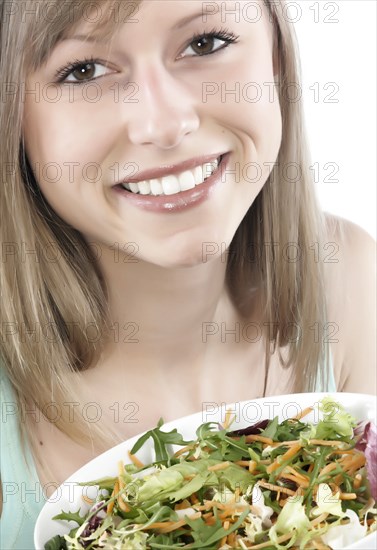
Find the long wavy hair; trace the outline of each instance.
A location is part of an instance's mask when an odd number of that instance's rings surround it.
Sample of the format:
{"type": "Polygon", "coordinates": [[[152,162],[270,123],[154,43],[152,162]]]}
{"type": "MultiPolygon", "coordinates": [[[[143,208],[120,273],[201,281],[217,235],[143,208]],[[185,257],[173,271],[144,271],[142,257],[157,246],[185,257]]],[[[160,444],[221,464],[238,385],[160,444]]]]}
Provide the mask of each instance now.
{"type": "MultiPolygon", "coordinates": [[[[32,403],[48,417],[50,408],[45,406],[53,399],[62,413],[55,426],[82,444],[95,438],[102,443],[101,450],[118,441],[117,434],[92,423],[89,427],[84,418],[78,417],[75,423],[70,422],[67,407],[62,406],[64,402],[80,401],[80,376],[99,356],[102,344],[88,337],[87,325],[95,327],[98,334],[106,335],[109,328],[107,299],[104,281],[91,249],[79,232],[62,220],[47,204],[31,171],[23,145],[22,126],[23,112],[22,87],[29,72],[38,69],[58,41],[81,22],[87,0],[29,0],[23,3],[0,0],[0,77],[2,96],[0,101],[1,233],[2,252],[1,271],[1,356],[4,369],[15,391],[20,409],[32,403]],[[55,262],[46,252],[52,248],[55,262]]],[[[322,264],[311,250],[313,243],[322,244],[324,231],[323,216],[317,203],[312,179],[301,101],[290,99],[292,84],[299,88],[301,80],[298,50],[294,28],[287,19],[283,0],[271,2],[264,0],[274,31],[274,54],[279,64],[278,92],[281,109],[283,138],[278,157],[268,179],[237,230],[229,250],[226,281],[235,302],[246,317],[250,306],[251,288],[259,287],[264,305],[264,325],[268,326],[266,334],[265,387],[266,392],[271,353],[278,349],[284,367],[291,370],[294,391],[313,391],[317,383],[322,386],[326,383],[325,348],[322,338],[313,338],[313,326],[323,327],[326,316],[322,264]],[[298,168],[296,178],[289,177],[289,165],[298,168]],[[293,259],[287,252],[290,248],[299,252],[293,259]]],[[[110,36],[116,24],[114,13],[121,3],[111,0],[103,0],[97,4],[104,7],[100,32],[110,36]]],[[[27,416],[21,425],[24,435],[29,432],[27,416]]],[[[132,1],[134,10],[139,2],[132,1]]]]}

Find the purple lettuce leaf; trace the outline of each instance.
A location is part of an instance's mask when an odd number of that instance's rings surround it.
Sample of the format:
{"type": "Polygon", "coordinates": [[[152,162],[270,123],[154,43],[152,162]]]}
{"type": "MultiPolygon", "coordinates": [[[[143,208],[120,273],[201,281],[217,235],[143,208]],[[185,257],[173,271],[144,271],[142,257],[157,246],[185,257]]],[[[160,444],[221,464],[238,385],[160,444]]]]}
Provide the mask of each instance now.
{"type": "Polygon", "coordinates": [[[377,501],[377,429],[375,423],[368,421],[370,422],[360,422],[353,432],[358,439],[355,448],[365,453],[366,459],[366,467],[367,477],[370,486],[371,496],[377,501]]]}
{"type": "Polygon", "coordinates": [[[263,420],[253,425],[249,426],[246,428],[232,431],[227,433],[228,436],[232,436],[253,435],[259,435],[267,426],[270,421],[270,420],[266,419],[268,420],[263,420]]]}
{"type": "Polygon", "coordinates": [[[89,546],[94,541],[86,541],[82,539],[88,537],[95,532],[97,528],[101,525],[103,521],[106,516],[106,512],[104,510],[105,501],[100,501],[92,506],[89,512],[90,518],[87,525],[82,533],[81,532],[80,541],[81,545],[85,547],[89,546]]]}

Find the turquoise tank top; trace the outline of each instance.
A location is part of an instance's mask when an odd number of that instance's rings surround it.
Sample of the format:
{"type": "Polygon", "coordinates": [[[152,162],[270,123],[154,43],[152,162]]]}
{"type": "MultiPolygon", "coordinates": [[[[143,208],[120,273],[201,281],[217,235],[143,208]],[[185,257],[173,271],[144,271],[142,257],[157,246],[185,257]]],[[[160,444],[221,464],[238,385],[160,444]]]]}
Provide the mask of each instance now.
{"type": "Polygon", "coordinates": [[[45,502],[45,498],[40,484],[32,455],[28,446],[24,447],[25,459],[21,443],[17,405],[14,392],[4,371],[0,366],[1,441],[0,462],[0,470],[2,487],[3,507],[0,522],[0,550],[34,550],[33,537],[35,522],[45,502]]]}
{"type": "MultiPolygon", "coordinates": [[[[45,500],[31,453],[29,447],[25,447],[26,463],[23,457],[18,423],[17,406],[13,390],[3,370],[0,365],[1,388],[0,392],[1,414],[1,451],[0,468],[3,491],[3,509],[0,521],[0,550],[34,550],[33,535],[36,520],[44,504],[45,500]]],[[[331,353],[327,357],[329,381],[326,389],[317,386],[316,391],[336,392],[336,386],[334,376],[331,353]]]]}

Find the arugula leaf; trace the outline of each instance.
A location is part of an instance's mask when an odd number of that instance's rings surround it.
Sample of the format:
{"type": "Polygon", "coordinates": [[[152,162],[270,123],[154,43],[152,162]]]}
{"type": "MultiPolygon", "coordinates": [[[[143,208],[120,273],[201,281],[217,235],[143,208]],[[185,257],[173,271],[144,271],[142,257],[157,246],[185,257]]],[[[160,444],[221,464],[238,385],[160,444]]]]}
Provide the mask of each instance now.
{"type": "Polygon", "coordinates": [[[63,512],[57,515],[52,518],[54,520],[58,520],[75,521],[80,527],[86,520],[87,519],[79,514],[79,513],[81,509],[80,507],[77,512],[67,512],[61,511],[63,512]]]}
{"type": "Polygon", "coordinates": [[[226,530],[223,527],[221,521],[216,518],[215,524],[210,526],[206,525],[204,521],[200,518],[192,521],[188,520],[187,522],[193,530],[193,534],[196,535],[197,540],[194,544],[190,544],[187,548],[194,549],[198,549],[207,548],[224,537],[227,536],[238,529],[242,524],[247,515],[251,512],[248,507],[240,516],[237,521],[226,530]]]}
{"type": "Polygon", "coordinates": [[[156,456],[156,462],[164,462],[169,461],[170,455],[165,446],[173,444],[183,446],[188,445],[193,441],[185,441],[180,433],[179,434],[176,428],[169,432],[163,432],[160,428],[163,424],[163,419],[161,418],[158,423],[156,428],[147,432],[141,436],[131,449],[131,454],[136,454],[149,438],[153,439],[156,456]]]}
{"type": "Polygon", "coordinates": [[[67,550],[67,547],[66,542],[64,538],[58,535],[48,541],[44,546],[44,550],[67,550]]]}
{"type": "Polygon", "coordinates": [[[82,486],[98,486],[100,490],[101,489],[105,489],[111,492],[112,492],[114,485],[117,480],[117,477],[103,477],[89,482],[85,482],[77,483],[77,485],[82,486]]]}
{"type": "Polygon", "coordinates": [[[275,417],[274,419],[270,421],[267,427],[262,431],[260,435],[273,439],[275,438],[275,435],[279,424],[278,419],[278,417],[275,417]]]}

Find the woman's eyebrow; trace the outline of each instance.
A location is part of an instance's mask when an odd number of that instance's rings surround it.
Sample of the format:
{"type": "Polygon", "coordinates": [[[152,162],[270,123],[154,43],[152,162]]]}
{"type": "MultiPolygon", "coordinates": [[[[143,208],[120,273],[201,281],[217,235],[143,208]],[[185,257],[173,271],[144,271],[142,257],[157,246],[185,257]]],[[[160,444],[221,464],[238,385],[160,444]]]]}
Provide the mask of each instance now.
{"type": "Polygon", "coordinates": [[[213,15],[217,12],[204,13],[203,9],[199,12],[195,14],[186,17],[182,19],[171,28],[174,30],[179,29],[183,27],[192,21],[200,17],[206,17],[209,15],[213,15]]]}
{"type": "Polygon", "coordinates": [[[102,39],[97,36],[90,36],[83,34],[78,34],[80,35],[67,36],[62,38],[59,42],[63,42],[69,40],[85,41],[90,42],[105,42],[105,39],[102,39]]]}
{"type": "MultiPolygon", "coordinates": [[[[226,13],[227,5],[233,3],[229,0],[224,0],[221,4],[220,9],[217,3],[214,7],[212,2],[202,3],[201,11],[191,15],[187,16],[182,19],[172,27],[172,30],[180,29],[192,21],[200,17],[204,18],[203,19],[203,23],[207,21],[207,17],[219,14],[220,13],[223,19],[223,9],[226,13]],[[209,5],[205,7],[205,4],[209,5]]],[[[238,7],[238,2],[236,2],[236,6],[238,7]]]]}
{"type": "MultiPolygon", "coordinates": [[[[199,18],[199,17],[206,18],[217,13],[217,11],[209,12],[205,12],[202,6],[201,11],[190,15],[185,17],[175,24],[172,28],[172,30],[176,30],[182,28],[191,22],[199,18]]],[[[67,36],[62,38],[61,42],[68,40],[72,40],[92,42],[105,42],[105,39],[102,40],[98,37],[94,36],[90,36],[83,34],[77,34],[79,35],[67,36]]]]}

